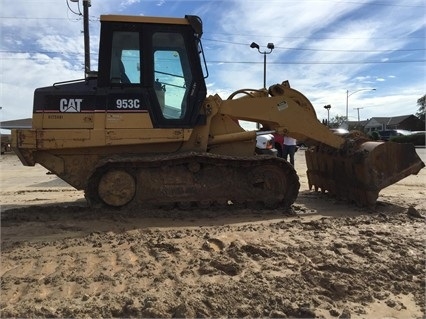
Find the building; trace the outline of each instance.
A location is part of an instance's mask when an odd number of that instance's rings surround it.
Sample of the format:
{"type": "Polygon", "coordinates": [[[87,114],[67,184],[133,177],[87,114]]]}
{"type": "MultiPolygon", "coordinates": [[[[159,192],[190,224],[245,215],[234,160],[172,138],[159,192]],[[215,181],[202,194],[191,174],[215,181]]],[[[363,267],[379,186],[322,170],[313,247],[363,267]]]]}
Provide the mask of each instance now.
{"type": "Polygon", "coordinates": [[[31,118],[27,118],[25,119],[20,119],[16,120],[4,121],[0,122],[0,126],[1,146],[1,154],[4,154],[5,152],[9,152],[11,149],[10,145],[11,141],[11,136],[9,132],[13,129],[28,128],[32,128],[32,120],[31,118]],[[8,130],[6,134],[4,130],[8,130]]]}
{"type": "Polygon", "coordinates": [[[367,120],[364,126],[364,132],[369,133],[375,131],[394,130],[398,129],[402,130],[415,131],[425,131],[425,122],[421,120],[417,117],[413,115],[402,115],[404,116],[388,117],[374,117],[369,120],[367,120]]]}
{"type": "Polygon", "coordinates": [[[20,129],[24,128],[25,129],[32,128],[32,119],[30,118],[24,118],[26,119],[21,119],[5,121],[0,122],[0,129],[5,129],[9,130],[14,129],[20,129]]]}

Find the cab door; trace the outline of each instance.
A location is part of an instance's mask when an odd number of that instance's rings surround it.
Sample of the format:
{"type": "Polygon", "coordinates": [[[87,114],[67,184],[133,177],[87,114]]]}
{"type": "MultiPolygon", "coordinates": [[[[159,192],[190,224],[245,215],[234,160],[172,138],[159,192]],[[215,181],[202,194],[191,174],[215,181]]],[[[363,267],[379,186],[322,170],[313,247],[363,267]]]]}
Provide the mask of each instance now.
{"type": "Polygon", "coordinates": [[[149,114],[149,101],[147,89],[143,87],[142,80],[140,37],[140,31],[124,31],[115,31],[112,33],[111,54],[109,81],[110,86],[107,93],[106,128],[109,129],[120,128],[124,129],[152,128],[152,124],[149,114]]]}
{"type": "Polygon", "coordinates": [[[199,39],[194,36],[194,32],[190,25],[177,25],[172,27],[165,25],[155,25],[148,28],[144,39],[149,45],[144,53],[145,59],[151,62],[147,67],[146,81],[148,85],[152,110],[153,122],[155,127],[170,128],[192,128],[198,124],[203,124],[199,117],[200,109],[206,95],[206,89],[199,56],[199,39]]]}

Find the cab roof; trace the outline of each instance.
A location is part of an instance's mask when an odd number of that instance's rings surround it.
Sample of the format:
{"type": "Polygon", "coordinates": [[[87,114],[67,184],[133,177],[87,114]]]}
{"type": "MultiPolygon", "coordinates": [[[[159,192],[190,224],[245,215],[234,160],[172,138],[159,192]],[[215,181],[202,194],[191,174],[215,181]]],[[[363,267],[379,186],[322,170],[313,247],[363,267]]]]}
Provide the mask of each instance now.
{"type": "Polygon", "coordinates": [[[100,18],[101,21],[110,22],[127,22],[142,23],[165,24],[170,24],[189,25],[190,23],[187,18],[180,18],[162,17],[142,16],[120,15],[101,15],[100,18]]]}

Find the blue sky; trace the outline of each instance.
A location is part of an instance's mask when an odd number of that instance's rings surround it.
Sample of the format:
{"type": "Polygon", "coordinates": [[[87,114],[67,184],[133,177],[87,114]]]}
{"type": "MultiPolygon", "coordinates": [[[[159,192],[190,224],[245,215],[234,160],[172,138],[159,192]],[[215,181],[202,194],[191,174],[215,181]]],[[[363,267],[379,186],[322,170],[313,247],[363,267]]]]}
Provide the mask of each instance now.
{"type": "MultiPolygon", "coordinates": [[[[259,43],[261,51],[265,51],[267,43],[274,43],[275,48],[267,57],[267,86],[289,80],[292,87],[298,90],[308,97],[314,106],[319,120],[327,118],[327,112],[322,106],[331,104],[330,117],[346,115],[346,97],[349,90],[349,120],[358,120],[358,109],[361,120],[377,116],[381,117],[414,114],[418,111],[417,100],[426,93],[426,5],[424,0],[355,0],[351,1],[327,0],[238,0],[219,1],[215,0],[92,0],[90,11],[91,58],[92,69],[97,69],[100,14],[116,14],[183,17],[187,14],[199,15],[204,23],[203,44],[209,71],[207,80],[208,93],[227,98],[233,91],[243,88],[263,88],[263,55],[249,46],[253,42],[259,43]]],[[[82,26],[82,18],[69,10],[66,0],[0,0],[1,34],[0,59],[1,74],[0,83],[1,121],[31,117],[33,92],[36,87],[48,86],[60,81],[83,78],[84,56],[82,26]]],[[[68,2],[69,6],[75,13],[79,10],[76,3],[68,2]]]]}

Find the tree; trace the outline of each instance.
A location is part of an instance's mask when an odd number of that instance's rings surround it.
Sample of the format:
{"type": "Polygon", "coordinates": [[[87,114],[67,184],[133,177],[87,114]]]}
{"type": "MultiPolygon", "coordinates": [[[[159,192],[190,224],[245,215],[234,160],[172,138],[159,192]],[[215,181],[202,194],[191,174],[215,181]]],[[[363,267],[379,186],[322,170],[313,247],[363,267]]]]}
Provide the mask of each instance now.
{"type": "Polygon", "coordinates": [[[417,103],[419,107],[418,112],[417,111],[416,115],[420,120],[425,121],[425,113],[426,97],[426,93],[425,95],[417,100],[417,103]]]}
{"type": "Polygon", "coordinates": [[[346,116],[342,116],[336,115],[335,117],[330,119],[329,126],[332,128],[336,128],[340,127],[343,123],[347,122],[346,116]]]}

